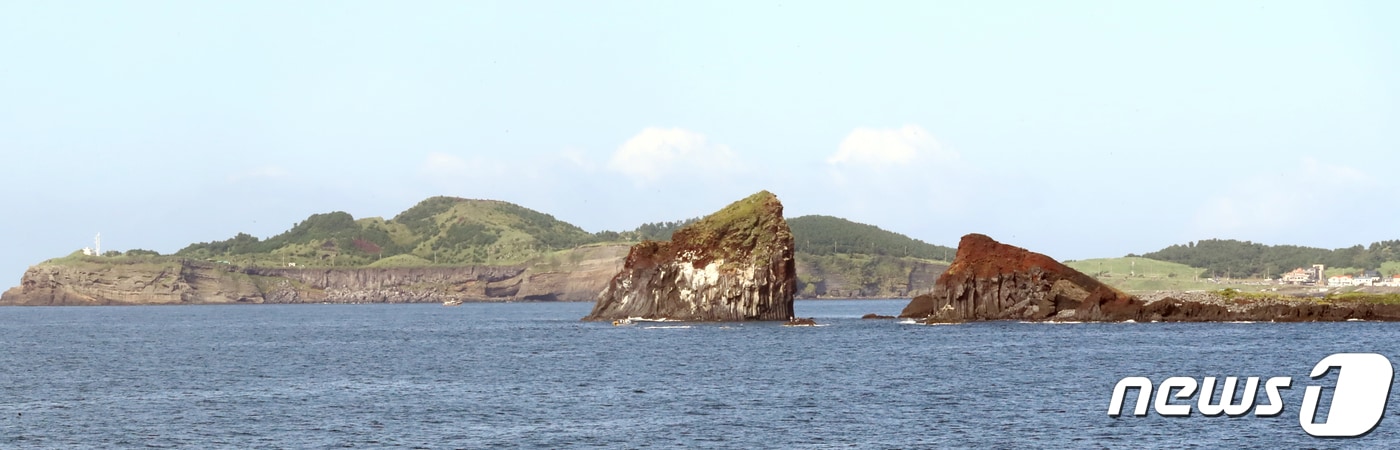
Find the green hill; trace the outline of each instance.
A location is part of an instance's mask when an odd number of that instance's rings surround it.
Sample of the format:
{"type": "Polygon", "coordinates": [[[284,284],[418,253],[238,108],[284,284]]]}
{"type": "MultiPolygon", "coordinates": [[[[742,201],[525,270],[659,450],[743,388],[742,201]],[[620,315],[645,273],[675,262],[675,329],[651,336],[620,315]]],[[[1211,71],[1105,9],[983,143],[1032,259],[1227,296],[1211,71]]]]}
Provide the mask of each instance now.
{"type": "MultiPolygon", "coordinates": [[[[646,240],[668,240],[674,231],[697,220],[691,219],[643,224],[631,231],[590,233],[547,214],[502,201],[431,197],[387,220],[379,217],[356,219],[346,212],[315,213],[283,233],[264,239],[241,233],[226,240],[192,244],[179,251],[175,256],[250,266],[347,267],[405,267],[478,264],[488,265],[539,264],[569,260],[572,249],[606,243],[631,243],[646,240]]],[[[803,297],[900,297],[928,289],[951,257],[956,253],[952,248],[934,245],[874,226],[829,216],[804,216],[787,220],[794,236],[803,297]]]]}
{"type": "Polygon", "coordinates": [[[546,252],[570,248],[597,241],[595,236],[549,215],[506,202],[445,197],[432,197],[388,220],[376,217],[356,220],[346,212],[335,212],[312,215],[286,232],[264,240],[241,233],[227,240],[193,244],[179,251],[176,255],[196,258],[229,259],[252,262],[269,260],[307,265],[358,266],[401,255],[408,255],[416,258],[397,258],[388,264],[423,261],[439,264],[517,264],[546,252]]]}
{"type": "Polygon", "coordinates": [[[854,222],[837,217],[817,215],[809,215],[786,220],[793,233],[798,252],[818,255],[849,254],[906,257],[940,261],[950,261],[957,251],[953,248],[931,244],[897,233],[884,230],[876,226],[854,222]]]}
{"type": "Polygon", "coordinates": [[[1209,239],[1168,247],[1142,256],[1164,261],[1178,262],[1207,270],[1213,276],[1237,278],[1251,278],[1276,277],[1280,274],[1296,268],[1320,264],[1330,267],[1350,267],[1364,269],[1382,269],[1387,276],[1400,272],[1400,265],[1392,263],[1400,260],[1400,240],[1374,242],[1367,246],[1358,245],[1334,250],[1290,245],[1268,245],[1248,241],[1209,239]]]}

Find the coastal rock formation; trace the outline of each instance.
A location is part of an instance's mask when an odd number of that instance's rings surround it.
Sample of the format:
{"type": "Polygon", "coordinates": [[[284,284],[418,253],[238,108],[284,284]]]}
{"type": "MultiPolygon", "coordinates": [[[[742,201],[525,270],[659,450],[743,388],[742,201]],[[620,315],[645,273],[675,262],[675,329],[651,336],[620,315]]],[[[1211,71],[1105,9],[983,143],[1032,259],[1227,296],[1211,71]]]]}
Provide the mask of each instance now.
{"type": "Polygon", "coordinates": [[[436,303],[451,301],[584,301],[593,299],[620,267],[628,246],[609,245],[572,249],[565,258],[567,263],[503,266],[413,267],[381,268],[286,268],[242,267],[223,263],[165,257],[127,260],[99,259],[40,263],[26,271],[19,286],[7,290],[0,298],[0,305],[122,305],[151,304],[286,303],[436,303]]]}
{"type": "Polygon", "coordinates": [[[234,275],[228,266],[194,261],[167,261],[156,263],[103,264],[64,264],[44,263],[29,268],[21,279],[21,284],[6,291],[0,298],[0,305],[101,305],[259,302],[263,299],[250,277],[234,275]]]}
{"type": "Polygon", "coordinates": [[[1400,321],[1400,305],[1394,304],[1351,302],[1323,303],[1317,299],[1301,298],[1273,298],[1259,301],[1247,300],[1231,300],[1223,298],[1217,293],[1194,293],[1195,300],[1184,300],[1169,296],[1148,302],[1141,310],[1136,320],[1142,322],[1211,322],[1234,321],[1283,322],[1324,322],[1358,320],[1371,321],[1400,321]]]}
{"type": "Polygon", "coordinates": [[[783,324],[786,326],[795,327],[802,326],[812,326],[814,327],[818,325],[813,318],[793,318],[783,324]]]}
{"type": "Polygon", "coordinates": [[[782,215],[783,206],[774,194],[762,191],[676,231],[669,242],[646,241],[632,247],[621,270],[598,296],[594,309],[584,320],[607,321],[632,317],[694,321],[786,320],[792,317],[796,280],[793,236],[782,215]]]}
{"type": "Polygon", "coordinates": [[[938,322],[950,322],[984,320],[1038,320],[1056,318],[1071,320],[1123,320],[1135,318],[1142,306],[1141,300],[1106,285],[1047,256],[1014,246],[1002,244],[982,234],[968,234],[961,239],[954,261],[939,277],[932,291],[914,298],[899,316],[938,322]]]}

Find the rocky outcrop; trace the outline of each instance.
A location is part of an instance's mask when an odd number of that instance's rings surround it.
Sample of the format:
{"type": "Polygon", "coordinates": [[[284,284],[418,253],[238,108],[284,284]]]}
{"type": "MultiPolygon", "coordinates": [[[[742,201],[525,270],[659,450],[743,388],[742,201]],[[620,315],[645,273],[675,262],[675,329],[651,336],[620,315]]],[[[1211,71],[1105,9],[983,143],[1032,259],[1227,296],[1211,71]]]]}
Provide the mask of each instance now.
{"type": "Polygon", "coordinates": [[[592,311],[584,320],[607,321],[634,317],[691,321],[787,320],[792,317],[796,280],[793,236],[782,215],[783,207],[775,195],[763,190],[677,231],[669,242],[646,241],[632,247],[622,268],[599,295],[592,311]]]}
{"type": "Polygon", "coordinates": [[[1140,311],[1136,320],[1144,322],[1211,322],[1234,321],[1283,322],[1321,322],[1359,320],[1370,321],[1400,321],[1400,305],[1391,304],[1356,302],[1328,302],[1324,299],[1292,298],[1282,297],[1259,300],[1243,299],[1231,300],[1214,293],[1191,293],[1192,300],[1185,300],[1169,296],[1148,302],[1140,311]]]}
{"type": "Polygon", "coordinates": [[[64,264],[48,263],[32,266],[22,277],[20,286],[9,289],[0,298],[0,304],[11,305],[102,305],[260,302],[262,298],[258,288],[250,277],[238,275],[230,266],[195,261],[158,260],[130,263],[100,264],[68,263],[64,264]]]}
{"type": "Polygon", "coordinates": [[[132,260],[98,259],[43,263],[29,268],[19,285],[0,295],[0,305],[108,305],[141,304],[292,303],[407,303],[461,301],[583,301],[593,299],[620,267],[628,246],[613,245],[580,248],[564,253],[562,263],[509,266],[468,266],[392,268],[278,268],[240,267],[224,263],[161,257],[132,260]]]}
{"type": "Polygon", "coordinates": [[[784,326],[796,327],[803,326],[811,326],[813,327],[818,326],[817,322],[812,318],[793,318],[784,323],[784,326]]]}
{"type": "Polygon", "coordinates": [[[1144,322],[1210,322],[1233,321],[1296,322],[1363,320],[1400,321],[1400,305],[1357,302],[1333,302],[1322,299],[1247,296],[1230,299],[1218,293],[1201,292],[1150,295],[1146,301],[1103,284],[1044,255],[997,242],[984,235],[970,234],[962,238],[954,261],[938,280],[932,292],[913,298],[899,316],[931,323],[994,320],[1133,321],[1144,322]]]}
{"type": "Polygon", "coordinates": [[[932,291],[914,298],[899,316],[938,322],[989,320],[1038,320],[1056,318],[1071,320],[1123,320],[1135,318],[1142,306],[1141,300],[1110,287],[1047,256],[1014,246],[1002,244],[982,234],[968,234],[961,239],[954,261],[939,277],[932,291]]]}

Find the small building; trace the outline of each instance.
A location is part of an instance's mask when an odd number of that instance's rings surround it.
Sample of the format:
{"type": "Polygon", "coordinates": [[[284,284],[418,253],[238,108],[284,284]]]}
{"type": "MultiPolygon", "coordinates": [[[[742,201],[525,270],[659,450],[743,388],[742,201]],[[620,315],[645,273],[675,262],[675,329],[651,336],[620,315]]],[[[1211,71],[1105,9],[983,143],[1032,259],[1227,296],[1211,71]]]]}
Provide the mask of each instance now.
{"type": "Polygon", "coordinates": [[[1350,275],[1339,275],[1337,276],[1329,277],[1327,280],[1327,285],[1337,287],[1348,287],[1354,285],[1354,278],[1350,275]]]}
{"type": "Polygon", "coordinates": [[[1293,284],[1297,285],[1307,283],[1313,281],[1313,275],[1312,271],[1301,268],[1298,268],[1283,275],[1280,281],[1286,284],[1293,284]]]}

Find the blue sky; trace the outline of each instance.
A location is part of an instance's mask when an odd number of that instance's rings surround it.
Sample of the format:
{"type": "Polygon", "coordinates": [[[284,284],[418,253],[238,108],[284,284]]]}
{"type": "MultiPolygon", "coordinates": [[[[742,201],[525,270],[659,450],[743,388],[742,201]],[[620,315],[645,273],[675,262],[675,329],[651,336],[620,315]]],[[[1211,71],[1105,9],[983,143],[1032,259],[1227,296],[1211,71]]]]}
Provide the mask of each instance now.
{"type": "Polygon", "coordinates": [[[1400,238],[1400,181],[1400,3],[1393,2],[520,2],[0,2],[0,191],[0,275],[17,282],[26,266],[82,248],[100,231],[105,249],[147,248],[168,254],[192,242],[224,239],[238,232],[271,237],[313,213],[343,210],[358,217],[391,216],[432,195],[501,199],[549,213],[593,232],[702,215],[761,188],[778,193],[789,215],[834,214],[949,246],[971,231],[1065,259],[1116,256],[1204,238],[1231,238],[1332,248],[1400,238]]]}

